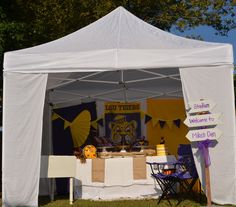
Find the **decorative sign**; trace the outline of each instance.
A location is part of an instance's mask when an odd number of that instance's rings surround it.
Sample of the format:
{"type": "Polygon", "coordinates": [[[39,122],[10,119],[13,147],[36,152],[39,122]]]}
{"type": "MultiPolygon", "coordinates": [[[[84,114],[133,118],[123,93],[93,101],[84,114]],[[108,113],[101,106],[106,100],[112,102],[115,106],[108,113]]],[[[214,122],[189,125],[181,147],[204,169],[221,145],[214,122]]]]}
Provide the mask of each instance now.
{"type": "Polygon", "coordinates": [[[197,145],[199,150],[201,154],[204,159],[205,165],[205,178],[207,197],[207,203],[209,207],[211,206],[211,199],[210,176],[209,167],[211,163],[210,158],[209,149],[208,149],[213,141],[221,136],[222,132],[216,128],[215,127],[219,122],[218,118],[222,115],[219,113],[215,114],[211,114],[210,111],[216,104],[209,100],[201,100],[196,102],[191,102],[189,103],[190,109],[188,112],[189,114],[184,122],[184,124],[185,124],[190,128],[190,130],[186,136],[191,142],[197,142],[197,145]],[[191,128],[195,127],[195,129],[192,129],[191,128]],[[210,126],[211,128],[208,127],[210,126]]]}
{"type": "Polygon", "coordinates": [[[215,107],[216,104],[210,100],[199,100],[201,101],[191,102],[189,103],[190,109],[188,112],[189,114],[185,120],[184,123],[186,125],[190,128],[190,130],[186,136],[189,140],[189,141],[193,142],[197,141],[200,142],[206,140],[213,140],[217,139],[221,136],[222,132],[218,129],[214,127],[221,122],[220,121],[219,119],[221,115],[221,113],[217,113],[213,114],[210,113],[209,110],[215,107]]]}
{"type": "Polygon", "coordinates": [[[114,144],[124,145],[129,144],[133,144],[131,143],[135,142],[137,137],[140,137],[141,133],[141,128],[140,107],[140,102],[126,103],[107,102],[104,106],[105,110],[105,131],[106,137],[110,137],[112,140],[114,144]]]}
{"type": "Polygon", "coordinates": [[[124,114],[131,113],[140,113],[140,104],[139,102],[127,103],[108,102],[106,102],[105,105],[105,113],[126,113],[124,114]]]}
{"type": "Polygon", "coordinates": [[[219,120],[218,120],[221,115],[222,114],[218,113],[216,114],[206,114],[202,115],[188,116],[187,117],[184,122],[184,124],[188,126],[189,127],[193,127],[208,126],[217,125],[219,122],[219,120]]]}
{"type": "Polygon", "coordinates": [[[207,139],[212,140],[219,138],[222,134],[222,132],[216,128],[210,128],[208,129],[191,130],[190,130],[186,136],[191,142],[198,141],[202,141],[207,139]]]}
{"type": "Polygon", "coordinates": [[[201,101],[193,102],[189,102],[190,109],[189,113],[192,113],[203,112],[212,110],[215,106],[216,104],[210,100],[203,100],[201,101]]]}

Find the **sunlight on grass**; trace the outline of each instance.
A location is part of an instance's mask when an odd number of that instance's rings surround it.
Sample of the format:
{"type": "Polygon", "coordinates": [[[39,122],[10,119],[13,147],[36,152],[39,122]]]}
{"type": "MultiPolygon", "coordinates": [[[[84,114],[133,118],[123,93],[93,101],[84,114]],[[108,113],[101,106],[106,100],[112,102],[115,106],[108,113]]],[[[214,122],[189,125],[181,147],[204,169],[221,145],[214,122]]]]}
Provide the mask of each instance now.
{"type": "MultiPolygon", "coordinates": [[[[76,200],[71,206],[69,203],[68,197],[56,197],[54,202],[50,202],[48,195],[47,197],[40,197],[39,200],[39,206],[42,207],[158,207],[170,207],[170,206],[167,201],[168,200],[163,200],[158,206],[157,201],[158,200],[153,199],[133,200],[122,200],[106,201],[98,200],[100,201],[84,200],[76,200]]],[[[179,207],[201,207],[206,206],[206,198],[202,198],[202,203],[200,205],[199,201],[188,199],[182,201],[178,206],[179,207]]],[[[177,205],[178,201],[177,199],[170,199],[172,206],[176,206],[177,205]]],[[[223,205],[225,207],[233,207],[233,205],[223,205]]],[[[212,205],[212,207],[217,207],[222,206],[220,205],[212,205]]]]}
{"type": "MultiPolygon", "coordinates": [[[[157,205],[157,200],[152,199],[149,199],[145,200],[126,200],[106,201],[102,201],[82,200],[76,200],[73,205],[73,207],[156,207],[157,205]]],[[[42,196],[39,200],[40,207],[70,207],[68,198],[63,197],[57,198],[54,202],[50,202],[48,198],[42,196]]],[[[188,200],[184,200],[177,206],[182,207],[200,207],[201,205],[195,201],[188,200]]],[[[169,207],[168,201],[164,200],[157,206],[164,207],[169,207]]],[[[177,200],[172,199],[171,202],[174,207],[177,203],[177,200]]]]}
{"type": "MultiPolygon", "coordinates": [[[[51,202],[50,201],[49,196],[43,196],[39,198],[39,207],[158,207],[170,207],[170,206],[167,201],[168,200],[163,200],[158,206],[157,204],[157,200],[153,199],[135,200],[121,200],[109,201],[105,201],[99,200],[101,201],[83,200],[76,200],[71,206],[69,203],[68,197],[57,197],[56,195],[55,201],[51,202]]],[[[204,202],[200,204],[199,202],[191,200],[186,199],[181,202],[178,206],[179,207],[201,207],[206,206],[206,201],[204,198],[204,202]]],[[[174,199],[170,199],[172,206],[176,206],[176,205],[178,201],[174,199]]],[[[223,205],[225,207],[236,207],[236,206],[230,205],[223,205]]],[[[212,205],[212,207],[220,207],[221,205],[212,205]]],[[[2,204],[2,199],[0,199],[0,207],[2,204]]]]}

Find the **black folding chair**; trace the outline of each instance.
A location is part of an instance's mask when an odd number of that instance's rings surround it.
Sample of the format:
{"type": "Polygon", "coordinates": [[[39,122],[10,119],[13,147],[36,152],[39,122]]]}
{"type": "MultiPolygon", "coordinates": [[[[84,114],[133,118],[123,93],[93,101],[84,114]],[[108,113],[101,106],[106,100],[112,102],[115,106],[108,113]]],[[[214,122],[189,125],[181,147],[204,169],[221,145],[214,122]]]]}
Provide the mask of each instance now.
{"type": "Polygon", "coordinates": [[[158,163],[154,162],[153,163],[147,162],[147,164],[149,164],[151,168],[151,176],[156,180],[160,187],[162,191],[162,195],[159,197],[158,204],[159,204],[161,200],[165,198],[167,199],[169,204],[171,205],[171,202],[169,200],[169,196],[172,195],[177,195],[177,193],[175,185],[178,183],[181,189],[180,196],[176,197],[179,199],[177,206],[181,201],[184,196],[184,191],[188,196],[192,191],[194,186],[198,179],[198,174],[195,166],[194,159],[192,153],[191,145],[187,145],[181,144],[178,148],[178,160],[175,162],[158,163]],[[168,168],[170,168],[174,171],[171,172],[168,168]],[[167,172],[169,173],[166,173],[166,168],[167,166],[167,172]]]}
{"type": "MultiPolygon", "coordinates": [[[[180,186],[181,192],[183,195],[183,191],[188,195],[193,192],[193,187],[197,181],[198,179],[198,174],[196,169],[192,152],[191,145],[185,144],[180,144],[178,148],[178,160],[176,163],[176,171],[174,176],[175,176],[180,186]]],[[[178,205],[180,202],[179,200],[178,205]]]]}
{"type": "Polygon", "coordinates": [[[171,207],[171,203],[169,199],[170,196],[178,194],[177,193],[175,188],[175,184],[179,181],[178,180],[174,174],[176,173],[168,173],[172,171],[171,170],[175,169],[176,165],[176,163],[170,162],[161,163],[151,162],[147,162],[151,169],[151,175],[157,182],[161,189],[162,193],[158,200],[158,204],[160,203],[162,199],[166,198],[168,202],[170,205],[171,207]]]}
{"type": "Polygon", "coordinates": [[[186,145],[182,144],[178,146],[178,165],[183,168],[185,168],[180,171],[180,169],[178,174],[177,172],[177,177],[179,180],[180,185],[189,193],[192,191],[193,187],[197,181],[198,179],[198,174],[196,169],[192,152],[191,147],[191,145],[185,144],[186,145]]]}

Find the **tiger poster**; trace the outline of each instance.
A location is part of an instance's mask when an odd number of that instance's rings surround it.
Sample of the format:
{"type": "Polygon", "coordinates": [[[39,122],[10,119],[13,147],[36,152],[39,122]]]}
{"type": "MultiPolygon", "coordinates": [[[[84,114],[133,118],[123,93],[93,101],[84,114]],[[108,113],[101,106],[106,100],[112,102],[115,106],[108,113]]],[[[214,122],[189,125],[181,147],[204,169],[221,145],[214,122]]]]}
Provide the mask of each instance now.
{"type": "Polygon", "coordinates": [[[114,144],[117,145],[129,145],[135,142],[137,138],[139,138],[141,134],[141,128],[140,107],[140,103],[136,102],[132,103],[122,103],[108,102],[106,103],[105,104],[105,131],[106,137],[107,137],[111,138],[114,144]]]}

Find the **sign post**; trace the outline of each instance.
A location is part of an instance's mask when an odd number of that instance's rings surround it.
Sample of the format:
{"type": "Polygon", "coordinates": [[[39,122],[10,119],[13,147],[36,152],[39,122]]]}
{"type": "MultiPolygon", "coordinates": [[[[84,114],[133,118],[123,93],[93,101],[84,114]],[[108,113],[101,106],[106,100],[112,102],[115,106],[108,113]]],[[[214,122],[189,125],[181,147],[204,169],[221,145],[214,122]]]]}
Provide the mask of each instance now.
{"type": "Polygon", "coordinates": [[[207,168],[205,165],[205,178],[206,184],[207,198],[207,206],[210,207],[211,207],[211,193],[210,180],[210,176],[209,165],[207,168]]]}
{"type": "Polygon", "coordinates": [[[185,119],[184,124],[189,127],[190,130],[186,136],[189,140],[191,142],[197,142],[198,149],[201,151],[201,156],[202,154],[205,164],[205,179],[207,195],[207,207],[211,207],[211,195],[210,178],[210,174],[209,167],[211,163],[210,162],[210,158],[208,148],[212,141],[219,138],[222,134],[222,133],[219,129],[215,128],[216,125],[220,123],[219,119],[221,115],[220,113],[213,114],[209,112],[214,108],[216,104],[210,100],[201,100],[199,101],[193,102],[189,102],[190,109],[188,112],[187,118],[185,119]]]}

